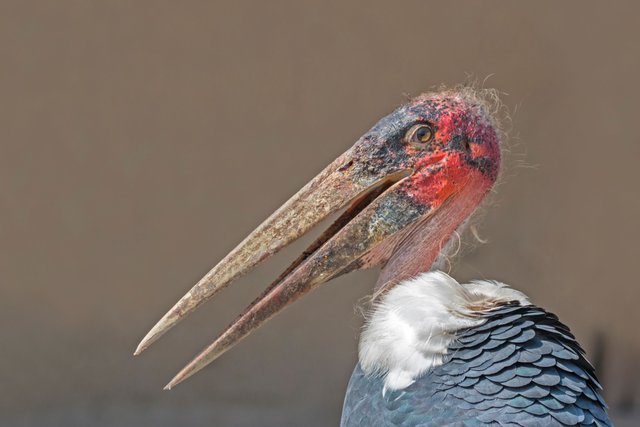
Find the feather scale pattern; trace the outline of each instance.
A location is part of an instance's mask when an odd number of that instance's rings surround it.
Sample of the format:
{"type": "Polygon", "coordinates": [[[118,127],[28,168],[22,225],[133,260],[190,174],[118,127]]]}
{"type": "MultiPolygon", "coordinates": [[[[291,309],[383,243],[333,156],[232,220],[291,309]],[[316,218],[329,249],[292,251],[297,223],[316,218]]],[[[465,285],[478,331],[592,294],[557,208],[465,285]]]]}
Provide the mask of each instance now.
{"type": "Polygon", "coordinates": [[[364,426],[391,426],[414,427],[443,426],[611,426],[605,403],[600,392],[601,388],[593,368],[584,356],[584,352],[569,329],[555,315],[533,305],[522,305],[518,302],[512,302],[483,313],[486,321],[480,325],[461,330],[450,344],[442,364],[434,367],[407,387],[399,390],[385,390],[383,377],[379,375],[365,375],[359,363],[355,368],[348,386],[341,423],[341,427],[364,426]]]}

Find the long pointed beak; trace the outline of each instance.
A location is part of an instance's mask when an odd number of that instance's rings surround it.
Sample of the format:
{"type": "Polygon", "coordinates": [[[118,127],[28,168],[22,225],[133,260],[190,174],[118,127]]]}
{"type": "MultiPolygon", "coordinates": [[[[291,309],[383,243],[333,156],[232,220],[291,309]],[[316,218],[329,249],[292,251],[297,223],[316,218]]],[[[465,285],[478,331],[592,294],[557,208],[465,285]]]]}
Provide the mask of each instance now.
{"type": "Polygon", "coordinates": [[[348,166],[352,160],[352,154],[350,149],[335,160],[268,218],[212,269],[163,316],[141,341],[133,355],[138,355],[152,344],[177,323],[236,279],[251,270],[255,265],[276,253],[301,236],[316,224],[342,208],[359,195],[365,193],[375,183],[354,181],[348,177],[348,166]]]}
{"type": "Polygon", "coordinates": [[[262,261],[301,236],[314,225],[348,205],[343,214],[274,282],[265,291],[233,324],[178,374],[164,389],[169,389],[198,371],[218,357],[282,309],[318,286],[344,273],[372,265],[376,246],[426,214],[427,208],[413,203],[408,197],[402,184],[412,171],[407,169],[391,170],[387,167],[380,173],[352,173],[353,166],[357,161],[350,149],[333,162],[265,221],[191,289],[152,329],[141,342],[134,354],[139,354],[169,329],[224,287],[262,261]]]}
{"type": "MultiPolygon", "coordinates": [[[[371,196],[365,197],[349,209],[282,275],[257,299],[245,311],[228,329],[175,376],[165,389],[170,389],[209,364],[284,308],[320,285],[343,274],[366,266],[367,262],[364,258],[381,243],[423,215],[423,211],[415,209],[407,215],[397,215],[393,213],[403,198],[403,193],[398,191],[398,183],[393,183],[393,179],[401,178],[402,174],[398,174],[385,184],[392,183],[390,187],[371,202],[371,196]]],[[[386,186],[382,185],[371,194],[376,194],[386,186]]]]}

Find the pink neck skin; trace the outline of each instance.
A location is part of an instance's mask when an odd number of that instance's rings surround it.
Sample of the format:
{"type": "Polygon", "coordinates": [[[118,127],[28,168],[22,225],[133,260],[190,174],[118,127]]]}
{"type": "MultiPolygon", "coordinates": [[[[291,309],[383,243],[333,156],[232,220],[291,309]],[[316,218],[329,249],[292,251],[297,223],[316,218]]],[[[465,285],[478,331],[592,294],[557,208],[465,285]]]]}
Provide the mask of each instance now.
{"type": "Polygon", "coordinates": [[[397,240],[391,242],[393,252],[391,256],[383,267],[375,287],[377,292],[383,290],[389,286],[393,286],[403,281],[414,277],[420,273],[429,271],[454,233],[463,222],[472,215],[490,187],[487,187],[485,180],[472,180],[458,192],[450,197],[433,213],[408,230],[397,240]]]}

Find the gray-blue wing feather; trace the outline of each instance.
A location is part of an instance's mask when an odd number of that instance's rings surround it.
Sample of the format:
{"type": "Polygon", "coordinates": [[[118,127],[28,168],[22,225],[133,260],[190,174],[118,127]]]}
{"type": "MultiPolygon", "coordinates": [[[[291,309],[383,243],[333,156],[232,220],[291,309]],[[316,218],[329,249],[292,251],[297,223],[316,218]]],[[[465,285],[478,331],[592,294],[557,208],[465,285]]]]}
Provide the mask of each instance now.
{"type": "Polygon", "coordinates": [[[444,364],[435,368],[402,391],[387,391],[383,396],[383,379],[376,377],[367,377],[358,364],[354,371],[348,386],[341,423],[342,427],[363,426],[398,426],[407,427],[448,426],[570,426],[577,425],[610,426],[605,403],[600,393],[601,387],[596,378],[594,370],[584,356],[584,352],[568,328],[554,315],[534,306],[507,305],[489,312],[485,324],[461,331],[452,345],[444,364]]]}

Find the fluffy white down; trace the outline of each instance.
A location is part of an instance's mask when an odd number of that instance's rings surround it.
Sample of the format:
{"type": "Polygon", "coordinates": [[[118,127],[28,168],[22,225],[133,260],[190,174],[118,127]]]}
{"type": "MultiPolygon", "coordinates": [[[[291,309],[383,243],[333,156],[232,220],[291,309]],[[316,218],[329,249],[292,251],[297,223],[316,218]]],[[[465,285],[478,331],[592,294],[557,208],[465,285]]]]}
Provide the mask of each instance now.
{"type": "Polygon", "coordinates": [[[367,319],[360,338],[359,351],[359,360],[364,372],[369,375],[380,375],[384,377],[385,390],[399,390],[407,387],[417,378],[433,367],[440,365],[455,334],[458,330],[482,324],[484,320],[478,317],[479,314],[508,301],[518,301],[523,305],[530,304],[526,296],[502,283],[491,281],[477,281],[467,284],[461,284],[445,273],[438,271],[434,271],[421,274],[413,279],[402,282],[386,293],[380,302],[375,304],[367,319]]]}

